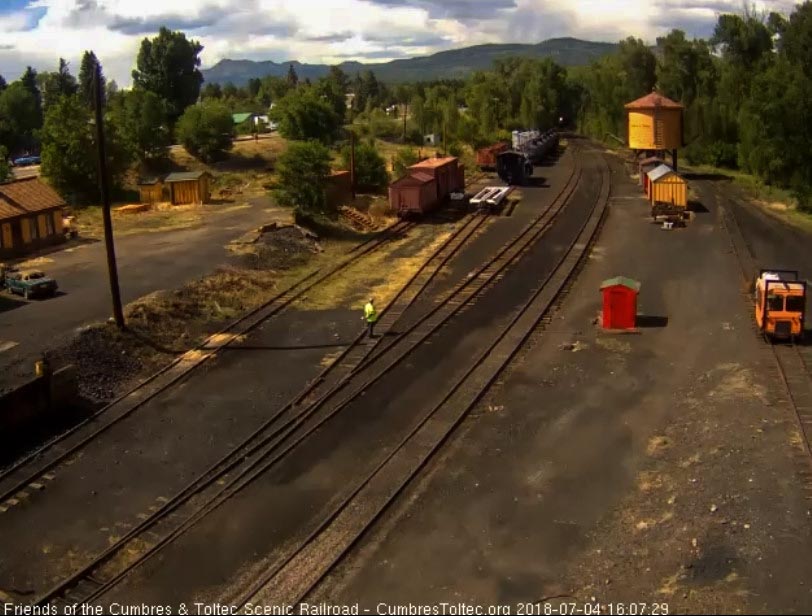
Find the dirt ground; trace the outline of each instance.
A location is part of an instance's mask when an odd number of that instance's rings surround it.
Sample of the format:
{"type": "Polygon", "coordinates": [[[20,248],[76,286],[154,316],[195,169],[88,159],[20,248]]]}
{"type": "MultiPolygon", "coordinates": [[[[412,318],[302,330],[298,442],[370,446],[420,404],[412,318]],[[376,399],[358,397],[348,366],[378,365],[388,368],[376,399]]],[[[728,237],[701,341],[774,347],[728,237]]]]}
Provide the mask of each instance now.
{"type": "Polygon", "coordinates": [[[532,342],[424,474],[308,600],[373,607],[379,600],[390,604],[460,602],[486,605],[548,604],[553,609],[563,602],[602,604],[602,613],[623,613],[609,603],[667,604],[668,613],[807,613],[812,605],[812,574],[807,565],[812,546],[807,458],[799,457],[799,436],[761,341],[750,330],[750,307],[742,297],[739,271],[713,204],[685,229],[665,231],[650,223],[644,201],[615,161],[612,211],[591,258],[556,317],[532,342]],[[639,311],[646,318],[638,335],[604,334],[595,327],[601,280],[622,274],[642,281],[639,311]]]}

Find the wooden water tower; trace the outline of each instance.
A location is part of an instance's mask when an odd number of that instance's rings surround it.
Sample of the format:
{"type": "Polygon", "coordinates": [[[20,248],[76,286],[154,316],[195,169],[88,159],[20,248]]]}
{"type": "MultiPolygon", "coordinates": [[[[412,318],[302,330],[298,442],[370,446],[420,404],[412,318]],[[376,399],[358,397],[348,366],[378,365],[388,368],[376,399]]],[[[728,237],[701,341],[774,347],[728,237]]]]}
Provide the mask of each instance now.
{"type": "Polygon", "coordinates": [[[672,157],[673,168],[677,170],[677,149],[684,146],[684,109],[683,105],[667,98],[655,91],[643,97],[625,105],[628,116],[628,145],[638,156],[642,151],[648,156],[659,154],[669,150],[672,157]]]}

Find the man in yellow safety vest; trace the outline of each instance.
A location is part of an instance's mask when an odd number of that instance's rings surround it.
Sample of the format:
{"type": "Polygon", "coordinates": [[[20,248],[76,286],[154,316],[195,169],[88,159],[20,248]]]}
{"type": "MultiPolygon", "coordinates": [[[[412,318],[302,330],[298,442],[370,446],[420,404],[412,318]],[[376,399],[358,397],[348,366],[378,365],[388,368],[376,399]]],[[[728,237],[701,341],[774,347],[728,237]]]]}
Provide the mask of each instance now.
{"type": "Polygon", "coordinates": [[[370,298],[366,305],[364,307],[364,316],[361,318],[366,321],[368,329],[368,334],[370,338],[374,337],[373,331],[374,329],[374,325],[377,320],[377,313],[374,304],[373,298],[370,298]]]}

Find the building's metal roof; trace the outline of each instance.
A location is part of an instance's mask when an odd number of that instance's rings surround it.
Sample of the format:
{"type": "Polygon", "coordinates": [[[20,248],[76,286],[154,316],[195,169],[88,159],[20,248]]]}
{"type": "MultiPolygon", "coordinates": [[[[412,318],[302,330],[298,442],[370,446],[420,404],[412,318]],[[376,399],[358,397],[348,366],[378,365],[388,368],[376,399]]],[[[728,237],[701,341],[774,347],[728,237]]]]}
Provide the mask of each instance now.
{"type": "Polygon", "coordinates": [[[206,175],[212,175],[206,171],[189,171],[187,172],[177,172],[167,175],[164,181],[167,183],[190,181],[195,181],[206,175]]]}
{"type": "Polygon", "coordinates": [[[648,177],[651,182],[655,182],[665,176],[669,174],[673,174],[679,177],[673,169],[667,165],[662,164],[648,172],[648,177]]]}
{"type": "Polygon", "coordinates": [[[409,169],[418,169],[425,168],[425,169],[432,168],[430,169],[441,167],[450,164],[458,159],[455,157],[442,157],[440,158],[430,158],[419,162],[415,164],[410,166],[409,169]]]}
{"type": "Polygon", "coordinates": [[[618,286],[624,286],[638,293],[641,287],[641,283],[628,277],[618,276],[603,281],[600,287],[601,290],[611,287],[618,286]]]}
{"type": "Polygon", "coordinates": [[[149,178],[140,178],[137,183],[138,186],[151,186],[159,184],[162,180],[158,177],[153,177],[149,178]]]}
{"type": "Polygon", "coordinates": [[[232,120],[235,125],[241,124],[254,116],[256,114],[248,112],[250,113],[238,113],[232,114],[232,120]]]}

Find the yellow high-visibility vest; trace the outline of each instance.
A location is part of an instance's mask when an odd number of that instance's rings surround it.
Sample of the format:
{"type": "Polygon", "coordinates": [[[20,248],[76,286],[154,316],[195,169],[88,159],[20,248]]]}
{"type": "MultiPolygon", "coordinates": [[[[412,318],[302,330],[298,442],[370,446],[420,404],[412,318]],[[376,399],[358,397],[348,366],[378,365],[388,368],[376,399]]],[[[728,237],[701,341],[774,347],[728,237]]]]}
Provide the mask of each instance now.
{"type": "Polygon", "coordinates": [[[377,319],[377,313],[373,304],[371,303],[367,303],[364,308],[364,314],[366,321],[370,323],[374,323],[377,319]]]}

